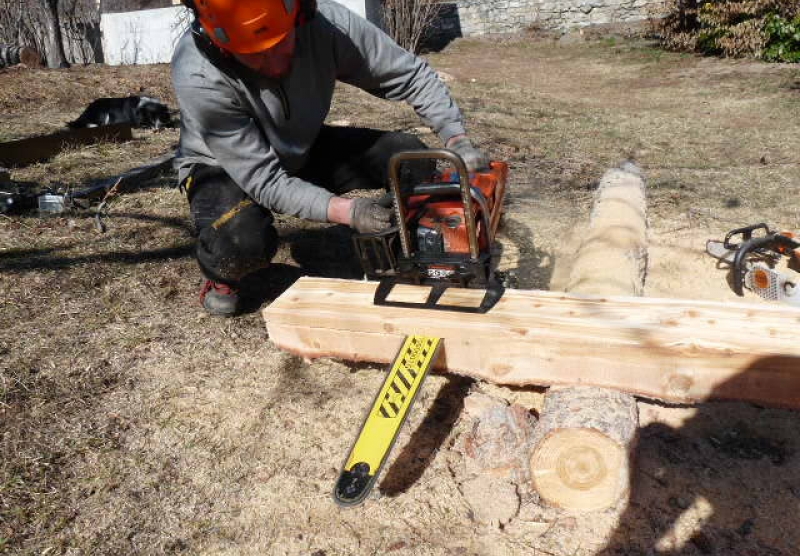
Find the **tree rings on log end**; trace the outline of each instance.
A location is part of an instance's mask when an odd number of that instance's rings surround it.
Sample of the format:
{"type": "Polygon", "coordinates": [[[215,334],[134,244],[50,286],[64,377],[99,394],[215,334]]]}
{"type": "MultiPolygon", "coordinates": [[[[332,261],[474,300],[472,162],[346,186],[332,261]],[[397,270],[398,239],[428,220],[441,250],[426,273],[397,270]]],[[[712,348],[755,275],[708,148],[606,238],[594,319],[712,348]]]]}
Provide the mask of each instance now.
{"type": "Polygon", "coordinates": [[[627,451],[616,442],[598,431],[590,429],[566,429],[550,435],[542,441],[531,457],[532,483],[543,500],[549,504],[563,509],[577,511],[593,511],[607,508],[615,504],[621,496],[619,470],[627,467],[627,451]]]}

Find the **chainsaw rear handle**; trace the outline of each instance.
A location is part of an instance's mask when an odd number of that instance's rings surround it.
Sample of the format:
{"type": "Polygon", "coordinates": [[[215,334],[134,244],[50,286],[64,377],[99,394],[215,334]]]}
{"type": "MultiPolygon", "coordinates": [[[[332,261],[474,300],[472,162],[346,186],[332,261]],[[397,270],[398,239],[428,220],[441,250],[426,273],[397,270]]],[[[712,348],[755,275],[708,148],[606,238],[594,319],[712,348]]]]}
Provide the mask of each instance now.
{"type": "MultiPolygon", "coordinates": [[[[792,252],[800,246],[800,242],[781,234],[773,233],[767,236],[748,239],[737,246],[733,264],[733,290],[739,297],[744,295],[743,286],[744,288],[745,275],[747,271],[746,264],[748,256],[755,252],[773,251],[776,254],[787,254],[792,257],[792,252]]],[[[755,229],[765,225],[757,225],[749,228],[755,229]]],[[[740,231],[734,230],[730,235],[740,231]]],[[[726,242],[730,237],[726,236],[726,242]]]]}
{"type": "MultiPolygon", "coordinates": [[[[457,192],[461,194],[468,236],[470,255],[473,261],[477,261],[480,255],[477,234],[477,228],[473,211],[472,202],[473,194],[469,179],[469,173],[463,158],[453,151],[445,149],[431,149],[429,150],[416,150],[400,152],[392,156],[389,162],[389,179],[396,201],[396,209],[398,213],[398,221],[399,233],[403,255],[407,258],[411,258],[411,240],[406,220],[406,208],[403,199],[413,194],[422,194],[417,191],[424,190],[429,192],[423,194],[434,194],[443,193],[443,188],[435,188],[433,184],[427,184],[432,188],[427,191],[424,187],[416,186],[413,191],[403,194],[401,187],[399,172],[400,166],[403,162],[418,160],[444,160],[451,164],[459,174],[459,184],[451,184],[453,188],[452,192],[457,192]]],[[[445,191],[449,189],[445,183],[445,191]]]]}

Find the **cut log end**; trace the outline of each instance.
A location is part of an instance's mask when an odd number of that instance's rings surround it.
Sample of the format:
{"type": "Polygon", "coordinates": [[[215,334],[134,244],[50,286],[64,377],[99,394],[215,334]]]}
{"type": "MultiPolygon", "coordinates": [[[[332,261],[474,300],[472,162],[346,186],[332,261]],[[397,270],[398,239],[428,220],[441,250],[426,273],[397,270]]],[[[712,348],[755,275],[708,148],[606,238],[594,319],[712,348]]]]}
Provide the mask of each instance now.
{"type": "Polygon", "coordinates": [[[559,508],[577,511],[594,511],[612,506],[626,493],[621,488],[619,470],[627,466],[627,450],[602,433],[586,429],[572,429],[558,432],[545,439],[534,453],[531,460],[533,486],[546,503],[559,508]]]}
{"type": "Polygon", "coordinates": [[[554,389],[549,393],[533,443],[530,461],[530,474],[532,485],[545,503],[558,508],[575,511],[591,511],[609,508],[626,499],[629,491],[630,475],[630,457],[634,448],[638,426],[638,413],[635,400],[631,396],[611,390],[586,387],[554,389]]]}
{"type": "Polygon", "coordinates": [[[457,458],[451,461],[451,472],[472,512],[473,519],[478,523],[501,525],[506,524],[514,518],[519,510],[523,498],[529,495],[528,462],[531,442],[537,421],[528,409],[473,389],[464,401],[464,409],[457,439],[452,448],[457,458]]]}

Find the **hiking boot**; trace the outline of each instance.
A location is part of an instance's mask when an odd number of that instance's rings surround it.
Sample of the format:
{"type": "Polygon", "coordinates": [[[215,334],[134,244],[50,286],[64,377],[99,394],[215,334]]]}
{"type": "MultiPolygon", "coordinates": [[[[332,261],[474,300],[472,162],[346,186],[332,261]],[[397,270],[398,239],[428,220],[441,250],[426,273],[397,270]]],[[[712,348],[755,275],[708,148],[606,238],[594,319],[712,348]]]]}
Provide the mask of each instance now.
{"type": "Polygon", "coordinates": [[[233,316],[237,313],[239,297],[237,289],[221,283],[207,280],[202,289],[200,295],[200,299],[203,306],[209,314],[228,317],[233,316]]]}

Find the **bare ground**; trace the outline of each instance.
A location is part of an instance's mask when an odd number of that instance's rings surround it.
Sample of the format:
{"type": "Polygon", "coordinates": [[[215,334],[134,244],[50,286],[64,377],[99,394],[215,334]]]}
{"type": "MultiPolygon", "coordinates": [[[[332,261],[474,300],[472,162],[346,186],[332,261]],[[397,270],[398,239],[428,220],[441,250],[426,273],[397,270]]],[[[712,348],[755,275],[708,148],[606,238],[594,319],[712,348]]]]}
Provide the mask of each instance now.
{"type": "MultiPolygon", "coordinates": [[[[91,210],[58,217],[0,217],[0,551],[25,554],[447,554],[643,554],[797,555],[800,502],[800,417],[794,412],[726,402],[678,408],[640,400],[641,432],[632,504],[623,515],[563,516],[529,503],[503,528],[478,524],[457,485],[459,454],[450,448],[470,422],[461,410],[466,392],[478,388],[538,410],[542,392],[475,385],[460,377],[431,377],[384,473],[377,496],[359,509],[342,511],[329,497],[339,467],[382,377],[379,367],[326,360],[308,363],[274,349],[257,310],[303,273],[358,278],[346,230],[280,219],[284,243],[274,267],[259,277],[249,313],[232,321],[207,318],[195,301],[200,277],[191,258],[192,237],[184,201],[165,176],[113,201],[106,234],[96,233],[91,210]]],[[[504,267],[516,270],[521,288],[559,288],[589,215],[593,191],[606,168],[633,157],[647,176],[650,225],[650,265],[645,295],[726,300],[734,299],[721,272],[703,252],[704,241],[737,226],[764,220],[778,227],[798,229],[800,76],[797,67],[701,58],[658,51],[643,43],[608,39],[564,46],[528,37],[459,41],[429,59],[451,77],[450,86],[477,141],[494,156],[511,162],[512,180],[502,240],[504,267]]],[[[56,70],[7,70],[0,73],[0,141],[54,130],[76,116],[91,98],[145,92],[174,104],[166,66],[56,70]]],[[[14,170],[11,177],[60,188],[120,172],[174,147],[178,132],[137,132],[134,142],[70,150],[47,163],[14,170]]],[[[329,121],[413,131],[434,146],[437,142],[409,110],[342,87],[329,121]]]]}

